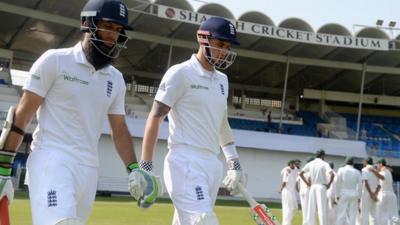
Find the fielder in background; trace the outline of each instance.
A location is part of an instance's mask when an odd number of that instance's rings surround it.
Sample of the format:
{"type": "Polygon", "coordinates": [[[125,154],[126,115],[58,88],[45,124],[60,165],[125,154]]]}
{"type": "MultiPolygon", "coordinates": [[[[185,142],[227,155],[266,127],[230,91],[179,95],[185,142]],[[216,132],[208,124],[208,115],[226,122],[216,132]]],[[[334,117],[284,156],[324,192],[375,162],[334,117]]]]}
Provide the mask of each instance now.
{"type": "Polygon", "coordinates": [[[376,162],[377,170],[372,168],[368,169],[379,179],[379,184],[381,188],[380,192],[378,194],[378,201],[377,205],[378,217],[378,225],[387,225],[398,224],[399,220],[397,200],[396,196],[393,189],[393,180],[391,172],[387,166],[386,159],[381,159],[376,162]]]}
{"type": "Polygon", "coordinates": [[[288,162],[288,166],[284,170],[282,175],[282,179],[280,191],[282,198],[281,197],[282,205],[282,225],[291,225],[294,217],[298,209],[298,206],[296,196],[296,192],[297,190],[296,185],[296,181],[298,174],[298,170],[296,166],[296,160],[292,160],[288,162]]]}
{"type": "Polygon", "coordinates": [[[364,167],[362,170],[362,193],[360,205],[361,212],[360,215],[360,225],[377,225],[377,203],[378,199],[377,196],[379,192],[381,187],[378,183],[378,178],[369,170],[373,169],[373,158],[369,157],[364,159],[363,163],[364,167]]]}
{"type": "Polygon", "coordinates": [[[316,158],[312,161],[306,164],[300,173],[301,179],[310,187],[309,198],[306,220],[306,225],[316,225],[316,219],[317,213],[319,220],[319,225],[327,225],[327,216],[328,212],[327,203],[327,190],[331,185],[334,179],[334,175],[328,163],[324,161],[325,155],[325,150],[318,150],[316,153],[316,158]],[[309,181],[304,177],[304,173],[308,173],[309,171],[310,181],[309,181]],[[327,174],[329,174],[329,182],[327,179],[327,174]]]}
{"type": "Polygon", "coordinates": [[[173,225],[215,225],[220,224],[213,210],[223,174],[223,166],[218,158],[221,146],[226,158],[228,170],[223,183],[233,196],[239,193],[238,183],[243,182],[244,178],[239,161],[239,157],[235,147],[232,134],[227,118],[228,79],[226,75],[216,69],[227,69],[233,62],[237,54],[230,50],[232,44],[240,44],[236,38],[236,30],[234,25],[225,19],[217,17],[212,17],[203,22],[197,32],[197,40],[200,46],[198,52],[185,62],[172,66],[163,77],[146,124],[140,165],[144,170],[152,171],[152,162],[160,125],[168,113],[169,124],[168,153],[164,162],[164,178],[167,190],[173,202],[175,209],[173,220],[173,225]]]}
{"type": "Polygon", "coordinates": [[[126,6],[118,0],[88,0],[81,13],[83,40],[70,48],[48,50],[35,62],[30,70],[30,76],[23,88],[24,92],[16,108],[12,129],[6,141],[5,148],[0,151],[2,180],[10,174],[8,168],[23,138],[24,132],[36,111],[38,124],[34,132],[30,155],[27,161],[29,193],[31,204],[33,225],[59,225],[66,224],[75,225],[84,224],[90,215],[96,192],[99,164],[97,147],[103,124],[107,117],[111,128],[112,139],[123,162],[129,171],[130,191],[137,198],[141,198],[146,186],[146,180],[147,174],[139,169],[134,152],[132,138],[125,122],[124,98],[126,89],[122,74],[110,64],[116,59],[128,40],[125,31],[131,29],[128,25],[128,11],[126,6]]]}
{"type": "Polygon", "coordinates": [[[345,161],[346,165],[338,169],[336,181],[337,197],[338,203],[337,210],[337,214],[336,225],[341,225],[345,224],[354,225],[356,224],[356,218],[358,210],[358,202],[361,196],[361,176],[360,171],[354,168],[354,157],[347,157],[345,161]]]}
{"type": "MultiPolygon", "coordinates": [[[[335,177],[330,187],[327,191],[328,205],[328,225],[334,225],[336,221],[337,215],[337,210],[336,191],[336,181],[337,175],[335,171],[334,170],[334,164],[333,162],[329,162],[329,164],[335,177]]],[[[329,174],[327,174],[328,178],[329,180],[329,174]]]]}
{"type": "MultiPolygon", "coordinates": [[[[309,193],[309,189],[310,189],[306,182],[303,181],[299,175],[297,178],[297,180],[299,188],[299,192],[301,208],[302,212],[302,224],[305,225],[306,225],[306,218],[308,206],[309,193]]],[[[307,173],[304,173],[303,175],[309,183],[311,182],[310,179],[308,171],[307,173]]],[[[309,157],[306,161],[306,163],[308,163],[314,160],[316,158],[312,157],[309,157]]]]}

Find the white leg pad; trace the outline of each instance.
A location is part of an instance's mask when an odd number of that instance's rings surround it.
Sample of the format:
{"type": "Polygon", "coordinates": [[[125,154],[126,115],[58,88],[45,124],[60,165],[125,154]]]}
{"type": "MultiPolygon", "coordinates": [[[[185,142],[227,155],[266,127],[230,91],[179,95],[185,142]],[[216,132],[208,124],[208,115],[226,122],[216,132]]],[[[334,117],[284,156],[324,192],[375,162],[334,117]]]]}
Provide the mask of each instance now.
{"type": "Polygon", "coordinates": [[[69,219],[64,219],[56,223],[55,225],[85,225],[82,222],[77,219],[67,218],[69,219]]]}
{"type": "Polygon", "coordinates": [[[194,225],[219,225],[219,222],[214,212],[210,212],[212,213],[205,213],[200,215],[195,222],[194,225]]]}

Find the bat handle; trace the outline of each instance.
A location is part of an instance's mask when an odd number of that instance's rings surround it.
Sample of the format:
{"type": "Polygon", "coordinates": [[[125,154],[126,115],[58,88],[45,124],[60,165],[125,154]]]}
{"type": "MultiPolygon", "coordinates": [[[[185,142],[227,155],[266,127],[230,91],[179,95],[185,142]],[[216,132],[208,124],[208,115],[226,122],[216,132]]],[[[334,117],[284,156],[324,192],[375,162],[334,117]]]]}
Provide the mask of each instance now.
{"type": "Polygon", "coordinates": [[[238,187],[244,198],[248,201],[249,205],[253,208],[254,207],[258,204],[255,200],[243,185],[239,181],[238,186],[238,187]]]}
{"type": "Polygon", "coordinates": [[[8,203],[9,205],[8,199],[5,195],[0,201],[0,225],[10,225],[10,222],[8,208],[8,203]]]}

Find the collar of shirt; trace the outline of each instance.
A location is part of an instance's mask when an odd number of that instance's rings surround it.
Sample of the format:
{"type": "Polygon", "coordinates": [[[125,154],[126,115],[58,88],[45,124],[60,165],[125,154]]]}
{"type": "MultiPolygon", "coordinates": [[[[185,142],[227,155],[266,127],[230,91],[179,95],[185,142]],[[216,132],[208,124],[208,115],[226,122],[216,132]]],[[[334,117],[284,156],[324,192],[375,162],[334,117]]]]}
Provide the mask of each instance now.
{"type": "MultiPolygon", "coordinates": [[[[77,63],[82,64],[89,67],[94,70],[94,67],[88,61],[85,54],[84,54],[82,46],[82,42],[79,42],[74,46],[73,51],[73,55],[77,63]]],[[[110,66],[106,66],[106,67],[99,70],[98,69],[99,74],[105,75],[109,75],[111,74],[110,70],[110,66]]]]}
{"type": "Polygon", "coordinates": [[[203,67],[197,58],[195,54],[194,54],[191,56],[190,63],[195,70],[196,70],[198,75],[204,77],[215,80],[218,79],[216,75],[216,73],[215,68],[213,71],[209,71],[203,68],[203,67]]]}

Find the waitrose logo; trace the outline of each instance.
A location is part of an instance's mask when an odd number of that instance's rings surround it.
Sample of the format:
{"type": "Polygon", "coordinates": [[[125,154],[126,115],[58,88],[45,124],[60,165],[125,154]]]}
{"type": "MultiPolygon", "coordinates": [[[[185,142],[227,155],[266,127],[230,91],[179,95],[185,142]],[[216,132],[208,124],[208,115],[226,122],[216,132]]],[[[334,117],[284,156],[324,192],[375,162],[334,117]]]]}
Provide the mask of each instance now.
{"type": "Polygon", "coordinates": [[[76,82],[81,84],[88,85],[89,83],[90,82],[86,81],[80,79],[75,76],[73,77],[66,74],[61,75],[63,76],[64,80],[70,81],[72,82],[76,82]]]}

